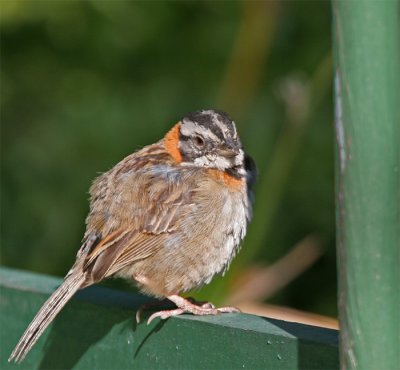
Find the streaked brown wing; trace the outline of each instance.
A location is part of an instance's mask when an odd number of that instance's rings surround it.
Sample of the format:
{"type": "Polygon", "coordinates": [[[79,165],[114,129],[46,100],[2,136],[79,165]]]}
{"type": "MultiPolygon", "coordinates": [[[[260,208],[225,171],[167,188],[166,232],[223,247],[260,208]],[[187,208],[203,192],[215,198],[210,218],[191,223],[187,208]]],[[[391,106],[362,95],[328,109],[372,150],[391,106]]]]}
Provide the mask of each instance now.
{"type": "MultiPolygon", "coordinates": [[[[104,272],[104,276],[110,276],[117,272],[123,268],[129,266],[133,262],[142,259],[148,258],[162,247],[166,237],[166,234],[159,234],[155,235],[145,234],[138,234],[138,237],[129,244],[122,248],[122,252],[116,257],[111,265],[110,265],[108,270],[104,272]],[[140,250],[140,253],[137,251],[140,250]]],[[[102,266],[106,265],[103,260],[101,264],[102,266]]]]}
{"type": "Polygon", "coordinates": [[[98,257],[101,254],[105,251],[111,249],[109,248],[118,249],[118,245],[122,245],[126,242],[128,234],[132,234],[132,230],[128,229],[120,228],[100,240],[97,244],[90,252],[86,257],[85,265],[84,268],[86,268],[94,262],[98,257]]]}
{"type": "Polygon", "coordinates": [[[165,236],[159,235],[147,235],[134,230],[123,232],[124,236],[117,239],[117,241],[110,243],[108,247],[104,249],[94,257],[88,265],[88,270],[90,271],[93,281],[98,281],[117,272],[122,268],[136,261],[149,257],[161,247],[165,236]]]}
{"type": "Polygon", "coordinates": [[[188,190],[188,183],[173,181],[169,182],[164,179],[156,182],[153,177],[142,189],[140,194],[141,200],[140,204],[152,205],[147,209],[143,209],[136,213],[140,216],[131,222],[125,223],[102,238],[87,256],[84,268],[90,273],[91,279],[95,282],[113,274],[136,261],[147,258],[162,248],[169,233],[175,232],[180,219],[186,217],[193,209],[194,205],[191,200],[192,192],[188,190]],[[143,197],[150,198],[143,201],[143,197]]]}

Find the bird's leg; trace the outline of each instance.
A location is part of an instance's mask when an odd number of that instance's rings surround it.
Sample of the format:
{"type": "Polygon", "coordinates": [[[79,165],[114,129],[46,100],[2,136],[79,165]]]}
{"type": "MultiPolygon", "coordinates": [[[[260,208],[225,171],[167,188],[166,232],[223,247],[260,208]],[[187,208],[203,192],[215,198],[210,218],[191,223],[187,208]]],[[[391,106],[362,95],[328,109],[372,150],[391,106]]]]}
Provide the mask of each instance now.
{"type": "MultiPolygon", "coordinates": [[[[157,308],[165,304],[166,303],[166,299],[162,300],[163,301],[156,300],[148,302],[140,306],[137,311],[135,316],[137,324],[138,323],[139,324],[142,312],[148,309],[157,308]]],[[[152,284],[151,283],[148,278],[142,275],[134,275],[133,278],[138,282],[143,285],[149,286],[152,284]]]]}
{"type": "Polygon", "coordinates": [[[188,297],[185,299],[189,301],[189,302],[194,304],[200,307],[209,308],[215,308],[215,307],[211,302],[207,301],[197,301],[192,297],[188,297]]]}
{"type": "Polygon", "coordinates": [[[141,317],[143,311],[150,309],[159,308],[167,303],[167,299],[163,299],[165,300],[155,300],[145,303],[139,307],[136,313],[136,321],[139,325],[141,317]]]}
{"type": "MultiPolygon", "coordinates": [[[[175,309],[158,311],[150,316],[147,322],[148,325],[154,318],[159,317],[162,319],[166,319],[170,317],[179,315],[185,313],[191,313],[194,315],[215,315],[221,313],[227,313],[240,312],[240,310],[234,307],[224,307],[216,308],[211,302],[197,302],[192,298],[187,298],[187,299],[175,294],[167,296],[167,299],[174,303],[178,307],[175,309]]],[[[141,314],[145,309],[157,307],[163,303],[161,302],[149,302],[149,303],[142,305],[138,310],[136,314],[136,320],[139,324],[141,314]]],[[[150,286],[151,282],[144,276],[135,274],[134,279],[144,285],[150,286]]]]}
{"type": "Polygon", "coordinates": [[[200,305],[193,303],[193,300],[186,299],[178,295],[171,295],[166,297],[177,305],[177,309],[168,310],[160,311],[156,312],[150,316],[147,322],[148,324],[157,317],[159,317],[162,319],[166,319],[170,317],[179,315],[185,313],[191,313],[194,315],[215,315],[221,313],[227,313],[240,312],[240,310],[234,307],[226,307],[216,308],[211,304],[207,302],[200,305]]]}

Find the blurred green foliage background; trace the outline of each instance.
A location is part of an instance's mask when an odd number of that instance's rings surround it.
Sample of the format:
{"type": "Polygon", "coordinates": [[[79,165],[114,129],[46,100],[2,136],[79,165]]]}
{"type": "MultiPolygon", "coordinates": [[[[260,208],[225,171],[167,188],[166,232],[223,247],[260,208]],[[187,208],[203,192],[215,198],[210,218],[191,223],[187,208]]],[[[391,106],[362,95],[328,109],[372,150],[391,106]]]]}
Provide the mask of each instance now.
{"type": "Polygon", "coordinates": [[[1,263],[8,266],[63,276],[73,262],[84,231],[84,219],[88,209],[87,192],[93,178],[135,150],[158,139],[187,112],[205,108],[217,108],[227,111],[235,119],[246,149],[255,159],[259,169],[256,197],[255,216],[242,250],[225,278],[218,279],[199,293],[218,300],[230,294],[243,274],[253,265],[268,266],[285,257],[294,245],[312,236],[320,257],[293,280],[266,298],[271,302],[329,315],[336,315],[336,300],[332,109],[331,84],[330,2],[215,1],[35,1],[1,1],[1,228],[2,234],[1,263]]]}

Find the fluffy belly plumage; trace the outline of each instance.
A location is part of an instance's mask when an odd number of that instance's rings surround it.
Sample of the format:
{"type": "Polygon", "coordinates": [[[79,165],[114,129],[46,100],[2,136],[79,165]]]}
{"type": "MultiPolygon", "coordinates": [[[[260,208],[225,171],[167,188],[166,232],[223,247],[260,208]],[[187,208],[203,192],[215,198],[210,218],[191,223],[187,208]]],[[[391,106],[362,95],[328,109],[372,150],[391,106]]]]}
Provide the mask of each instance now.
{"type": "Polygon", "coordinates": [[[247,216],[243,196],[239,194],[225,194],[216,201],[211,198],[210,207],[219,207],[219,212],[211,212],[206,209],[196,209],[179,228],[179,232],[173,232],[166,236],[164,245],[159,251],[145,260],[136,262],[122,270],[116,275],[126,278],[145,277],[147,284],[137,284],[144,293],[159,297],[163,297],[167,295],[180,293],[197,288],[210,282],[215,275],[226,271],[230,263],[240,248],[240,244],[246,234],[247,216]]]}

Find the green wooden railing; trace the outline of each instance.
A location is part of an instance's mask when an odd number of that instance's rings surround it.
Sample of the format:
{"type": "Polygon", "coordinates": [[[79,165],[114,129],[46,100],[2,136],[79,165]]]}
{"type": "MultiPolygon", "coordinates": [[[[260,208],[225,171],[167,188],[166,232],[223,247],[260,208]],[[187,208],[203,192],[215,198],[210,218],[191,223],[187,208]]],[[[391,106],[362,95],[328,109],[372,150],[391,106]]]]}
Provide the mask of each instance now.
{"type": "Polygon", "coordinates": [[[400,170],[400,18],[400,2],[388,0],[378,1],[365,0],[353,1],[335,0],[333,4],[334,22],[334,39],[336,59],[335,84],[336,114],[336,130],[338,147],[337,184],[339,288],[339,306],[341,333],[341,367],[348,369],[400,369],[400,170]]]}
{"type": "Polygon", "coordinates": [[[145,301],[144,297],[97,286],[91,287],[79,292],[66,306],[26,358],[21,364],[8,363],[7,358],[23,331],[43,302],[60,283],[61,279],[5,268],[1,268],[0,273],[1,299],[0,304],[0,326],[1,330],[0,369],[200,369],[338,369],[338,332],[334,330],[276,320],[245,314],[226,314],[210,317],[197,317],[186,315],[162,321],[157,319],[150,325],[146,325],[145,321],[137,325],[135,321],[135,309],[145,301]]]}

